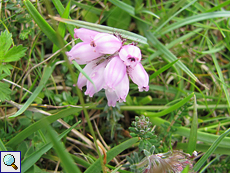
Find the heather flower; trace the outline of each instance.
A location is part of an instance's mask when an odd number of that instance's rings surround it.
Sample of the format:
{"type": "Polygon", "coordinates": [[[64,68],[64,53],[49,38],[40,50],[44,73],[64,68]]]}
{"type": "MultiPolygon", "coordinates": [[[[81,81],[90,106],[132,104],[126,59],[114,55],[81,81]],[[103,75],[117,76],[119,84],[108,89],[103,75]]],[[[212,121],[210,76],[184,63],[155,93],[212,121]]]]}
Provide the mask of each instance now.
{"type": "Polygon", "coordinates": [[[88,80],[87,81],[87,89],[85,93],[85,94],[90,96],[91,97],[96,93],[102,89],[105,84],[104,79],[104,74],[103,76],[105,68],[108,62],[106,59],[104,62],[103,60],[103,62],[99,64],[94,68],[93,69],[89,76],[94,83],[96,87],[96,90],[92,83],[88,80]]]}
{"type": "Polygon", "coordinates": [[[125,102],[129,91],[129,77],[138,85],[139,91],[148,91],[148,83],[149,81],[148,76],[142,65],[140,64],[141,56],[141,52],[139,48],[133,45],[122,46],[126,40],[119,35],[113,35],[105,33],[102,33],[83,28],[78,29],[74,29],[75,34],[74,35],[75,38],[80,38],[83,42],[76,44],[70,51],[66,53],[71,63],[74,59],[78,64],[86,64],[83,70],[91,79],[93,81],[94,85],[81,73],[78,78],[77,85],[81,90],[84,85],[87,88],[85,94],[91,97],[102,89],[105,89],[105,93],[108,101],[108,106],[115,106],[117,101],[121,102],[125,102]]]}
{"type": "Polygon", "coordinates": [[[128,76],[129,75],[125,74],[121,82],[116,86],[114,92],[113,90],[105,89],[105,93],[108,101],[108,106],[112,106],[115,107],[117,101],[121,102],[125,102],[126,100],[126,96],[128,95],[129,87],[129,81],[128,76]]]}
{"type": "Polygon", "coordinates": [[[127,70],[130,77],[133,82],[138,85],[139,91],[142,92],[143,90],[148,91],[149,89],[148,82],[149,84],[149,78],[147,73],[144,68],[141,64],[142,63],[138,63],[135,67],[128,67],[128,69],[127,70]]]}
{"type": "Polygon", "coordinates": [[[106,67],[104,73],[105,84],[106,84],[105,88],[111,89],[113,91],[115,88],[121,81],[124,77],[126,73],[126,66],[125,66],[123,61],[117,56],[116,56],[114,57],[113,57],[106,67]]]}
{"type": "Polygon", "coordinates": [[[118,98],[118,101],[121,102],[126,102],[126,96],[128,95],[129,89],[129,79],[127,73],[126,73],[123,78],[121,82],[116,86],[115,91],[118,98]]]}
{"type": "Polygon", "coordinates": [[[78,64],[84,64],[88,63],[97,58],[103,55],[104,54],[99,53],[94,51],[94,48],[88,43],[82,42],[77,44],[68,52],[66,52],[66,54],[69,58],[69,61],[75,60],[78,64]]]}
{"type": "Polygon", "coordinates": [[[110,106],[115,107],[116,105],[116,103],[118,100],[119,99],[115,91],[111,91],[107,89],[105,91],[106,98],[107,96],[108,106],[110,106]]]}
{"type": "Polygon", "coordinates": [[[139,63],[141,59],[141,53],[140,49],[136,46],[132,45],[126,45],[122,47],[119,53],[120,58],[124,61],[125,65],[128,66],[135,67],[137,63],[139,63]]]}
{"type": "Polygon", "coordinates": [[[95,48],[95,51],[103,54],[113,54],[121,48],[122,44],[121,40],[120,40],[116,37],[113,35],[105,33],[100,33],[95,36],[93,41],[91,42],[91,46],[95,48]]]}
{"type": "Polygon", "coordinates": [[[80,38],[83,42],[87,42],[90,43],[98,33],[101,33],[99,32],[83,28],[77,29],[76,28],[74,29],[75,35],[74,33],[74,38],[80,38]]]}
{"type": "MultiPolygon", "coordinates": [[[[86,65],[83,69],[84,72],[89,76],[93,70],[96,66],[97,60],[93,60],[95,61],[92,61],[86,65]]],[[[80,72],[77,83],[78,88],[82,90],[82,87],[86,85],[87,84],[87,80],[89,80],[81,73],[80,72]]]]}

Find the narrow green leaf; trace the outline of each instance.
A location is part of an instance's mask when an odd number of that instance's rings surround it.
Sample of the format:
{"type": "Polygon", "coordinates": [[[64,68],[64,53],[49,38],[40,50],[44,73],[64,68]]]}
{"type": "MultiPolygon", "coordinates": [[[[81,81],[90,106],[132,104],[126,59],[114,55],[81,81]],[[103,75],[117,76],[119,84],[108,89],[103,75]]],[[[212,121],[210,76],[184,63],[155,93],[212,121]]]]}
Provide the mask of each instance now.
{"type": "MultiPolygon", "coordinates": [[[[21,164],[21,171],[24,172],[26,171],[38,161],[42,156],[44,154],[48,151],[53,147],[53,145],[50,141],[48,144],[46,144],[38,150],[34,152],[29,156],[24,159],[21,164]]],[[[76,123],[71,127],[60,134],[57,139],[59,141],[65,136],[75,127],[80,123],[80,121],[76,123]]]]}
{"type": "Polygon", "coordinates": [[[163,35],[169,32],[186,25],[201,21],[209,19],[217,18],[222,17],[230,17],[230,12],[228,11],[216,11],[218,12],[204,13],[200,14],[185,18],[186,19],[181,20],[170,25],[161,30],[160,34],[163,35]]]}
{"type": "Polygon", "coordinates": [[[190,100],[194,95],[194,93],[191,93],[190,95],[186,97],[182,100],[174,105],[162,111],[157,113],[150,112],[146,112],[142,113],[146,116],[151,117],[158,117],[163,116],[179,108],[190,100]]]}
{"type": "Polygon", "coordinates": [[[69,115],[74,114],[82,110],[82,108],[68,108],[50,116],[44,118],[36,122],[25,129],[18,134],[5,144],[8,146],[12,147],[12,148],[16,146],[25,139],[32,134],[38,130],[42,128],[45,128],[44,121],[49,121],[47,122],[51,123],[57,120],[57,119],[65,117],[69,115]]]}
{"type": "MultiPolygon", "coordinates": [[[[137,137],[129,139],[113,148],[107,152],[107,159],[106,157],[107,164],[109,162],[120,153],[134,144],[138,141],[138,138],[137,137]]],[[[88,168],[85,172],[86,173],[101,173],[101,169],[102,169],[99,158],[97,161],[88,168]]]]}
{"type": "Polygon", "coordinates": [[[95,85],[91,78],[86,74],[86,73],[79,65],[76,61],[72,61],[72,62],[77,69],[93,84],[95,90],[97,90],[95,85]]]}
{"type": "MultiPolygon", "coordinates": [[[[65,10],[65,8],[63,6],[61,1],[59,0],[52,0],[52,1],[55,6],[55,7],[57,10],[60,16],[62,16],[64,14],[65,10]]],[[[74,38],[74,26],[70,25],[66,25],[67,28],[71,36],[74,38]]]]}
{"type": "Polygon", "coordinates": [[[0,140],[0,151],[7,151],[7,150],[1,139],[0,140]]]}
{"type": "Polygon", "coordinates": [[[230,127],[229,129],[224,132],[226,133],[224,133],[217,138],[211,146],[205,153],[198,161],[194,166],[193,169],[196,173],[197,172],[207,160],[209,156],[213,153],[219,144],[230,132],[230,127]]]}
{"type": "MultiPolygon", "coordinates": [[[[197,141],[205,142],[211,144],[216,140],[218,139],[219,135],[210,134],[205,132],[202,132],[198,131],[197,134],[197,141]]],[[[175,127],[176,131],[174,133],[179,135],[184,136],[188,138],[190,134],[190,129],[185,127],[175,127]]],[[[161,118],[157,117],[149,117],[151,122],[155,125],[161,126],[161,125],[166,123],[169,124],[171,123],[161,118]]],[[[230,137],[226,137],[220,142],[219,146],[222,147],[230,149],[230,137]]]]}
{"type": "Polygon", "coordinates": [[[81,173],[81,172],[77,166],[74,162],[73,158],[70,155],[67,151],[63,144],[59,141],[57,140],[58,136],[56,132],[52,129],[48,122],[46,120],[46,126],[47,132],[52,143],[56,152],[58,155],[61,161],[61,164],[64,169],[66,173],[81,173]]]}
{"type": "MultiPolygon", "coordinates": [[[[60,35],[58,35],[55,31],[46,21],[40,14],[29,0],[25,0],[23,1],[26,7],[26,8],[36,23],[47,37],[57,46],[60,48],[62,48],[63,47],[61,42],[59,41],[62,40],[63,40],[60,35]]],[[[67,47],[70,49],[70,46],[67,47]]]]}
{"type": "Polygon", "coordinates": [[[55,66],[53,64],[52,68],[51,66],[46,66],[43,73],[43,76],[38,86],[33,93],[26,102],[20,110],[13,115],[8,118],[11,118],[16,117],[23,113],[37,97],[38,95],[42,90],[45,86],[46,83],[51,75],[53,71],[55,66]]]}
{"type": "MultiPolygon", "coordinates": [[[[64,38],[66,30],[66,24],[62,23],[59,23],[58,27],[58,31],[62,38],[64,38]]],[[[61,17],[64,18],[68,18],[69,17],[70,7],[70,0],[69,2],[66,7],[66,8],[61,17]]],[[[54,53],[59,49],[54,43],[53,48],[53,53],[54,53]]]]}
{"type": "Polygon", "coordinates": [[[110,27],[97,24],[87,22],[78,20],[65,19],[58,17],[51,17],[58,21],[74,25],[80,27],[86,28],[87,29],[94,30],[100,32],[111,33],[109,34],[117,33],[121,34],[124,37],[131,40],[145,44],[148,44],[146,38],[140,35],[127,31],[120,29],[118,29],[110,27]]]}
{"type": "Polygon", "coordinates": [[[156,77],[160,74],[167,70],[169,68],[179,60],[179,59],[176,60],[166,65],[158,70],[149,77],[149,80],[151,80],[156,77]]]}
{"type": "Polygon", "coordinates": [[[193,152],[194,151],[196,150],[197,136],[198,120],[197,113],[197,108],[196,97],[194,94],[194,107],[193,112],[192,123],[190,133],[188,144],[187,153],[189,153],[191,156],[193,152]]]}
{"type": "MultiPolygon", "coordinates": [[[[221,80],[221,85],[224,91],[227,101],[229,107],[230,109],[230,100],[229,93],[225,84],[224,78],[220,67],[216,58],[215,54],[211,54],[211,56],[215,65],[219,78],[220,82],[221,80]]],[[[211,49],[211,45],[209,45],[209,49],[211,49]]]]}
{"type": "MultiPolygon", "coordinates": [[[[74,4],[78,6],[78,7],[82,7],[81,8],[86,10],[97,15],[101,15],[102,11],[101,9],[95,7],[85,4],[74,1],[71,3],[74,4]]],[[[57,0],[52,0],[55,1],[57,0]]]]}
{"type": "Polygon", "coordinates": [[[127,12],[132,15],[135,15],[135,10],[133,6],[132,8],[132,6],[125,3],[121,1],[117,0],[109,0],[110,2],[114,4],[114,5],[127,12]]]}

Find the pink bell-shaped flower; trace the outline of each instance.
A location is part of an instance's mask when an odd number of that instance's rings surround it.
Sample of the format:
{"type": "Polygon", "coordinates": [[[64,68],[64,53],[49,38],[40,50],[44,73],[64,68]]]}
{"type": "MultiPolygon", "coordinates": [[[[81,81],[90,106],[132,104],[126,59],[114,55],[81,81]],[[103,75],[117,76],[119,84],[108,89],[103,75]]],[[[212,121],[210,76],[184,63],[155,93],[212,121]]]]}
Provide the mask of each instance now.
{"type": "MultiPolygon", "coordinates": [[[[97,60],[93,60],[95,61],[92,61],[86,65],[83,69],[84,72],[89,76],[92,72],[95,67],[96,67],[97,60]]],[[[81,72],[78,77],[78,79],[77,84],[78,88],[82,90],[82,87],[86,85],[87,84],[87,80],[88,80],[81,72]]]]}
{"type": "Polygon", "coordinates": [[[122,47],[119,53],[120,58],[123,60],[126,66],[130,66],[132,67],[136,66],[136,64],[140,62],[141,58],[141,53],[140,49],[136,46],[132,45],[126,45],[122,47]]]}
{"type": "Polygon", "coordinates": [[[138,85],[139,91],[142,92],[143,90],[148,91],[149,89],[149,85],[148,87],[149,81],[149,77],[147,73],[141,64],[142,63],[138,63],[135,67],[128,67],[127,70],[130,77],[133,82],[138,85]]]}
{"type": "Polygon", "coordinates": [[[93,97],[93,95],[101,90],[105,84],[104,79],[104,74],[103,76],[105,68],[108,62],[106,59],[105,61],[96,66],[91,73],[90,76],[89,76],[94,83],[95,84],[95,88],[94,86],[88,79],[87,82],[87,89],[85,93],[85,94],[91,96],[89,97],[93,97]]]}
{"type": "Polygon", "coordinates": [[[83,42],[87,42],[90,43],[98,33],[101,33],[99,32],[83,28],[76,29],[76,28],[74,29],[75,35],[74,33],[74,38],[80,38],[83,42]]]}
{"type": "Polygon", "coordinates": [[[121,82],[116,86],[115,91],[118,98],[119,102],[126,102],[126,96],[128,95],[129,89],[129,79],[127,73],[126,73],[121,82]]]}
{"type": "Polygon", "coordinates": [[[93,41],[91,42],[91,46],[95,48],[95,51],[103,54],[113,54],[117,51],[119,50],[122,45],[121,39],[120,41],[117,37],[116,37],[113,35],[105,33],[100,33],[95,36],[93,41]]]}
{"type": "Polygon", "coordinates": [[[116,105],[116,103],[118,100],[119,99],[115,91],[111,91],[107,89],[105,89],[105,94],[107,98],[108,103],[108,107],[109,106],[115,107],[116,105]]]}
{"type": "Polygon", "coordinates": [[[94,49],[89,43],[81,42],[77,44],[68,52],[66,52],[66,54],[69,58],[70,62],[73,60],[74,60],[79,64],[85,64],[103,55],[104,54],[99,53],[94,51],[94,49]]]}
{"type": "Polygon", "coordinates": [[[107,65],[105,69],[104,74],[105,84],[106,84],[105,88],[108,89],[114,90],[117,85],[121,82],[124,77],[124,76],[126,73],[126,66],[125,66],[123,61],[117,56],[116,56],[111,59],[111,60],[107,65]]]}

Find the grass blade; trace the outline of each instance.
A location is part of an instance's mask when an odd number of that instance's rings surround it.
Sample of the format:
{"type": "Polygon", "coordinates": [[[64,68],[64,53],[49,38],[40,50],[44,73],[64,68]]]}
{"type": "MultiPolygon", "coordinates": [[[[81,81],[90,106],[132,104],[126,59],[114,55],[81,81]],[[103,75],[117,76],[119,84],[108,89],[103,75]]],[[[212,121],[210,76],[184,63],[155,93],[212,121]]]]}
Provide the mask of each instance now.
{"type": "Polygon", "coordinates": [[[196,150],[197,136],[198,121],[197,114],[197,106],[196,97],[194,94],[194,105],[193,116],[191,128],[190,133],[188,144],[187,153],[189,153],[191,156],[193,152],[194,151],[196,150]]]}
{"type": "Polygon", "coordinates": [[[142,113],[146,116],[151,117],[158,117],[163,116],[177,109],[189,101],[194,95],[194,93],[191,93],[190,95],[186,97],[182,100],[174,105],[162,111],[157,113],[150,112],[146,112],[142,113]]]}
{"type": "Polygon", "coordinates": [[[43,73],[43,76],[40,82],[38,87],[37,87],[33,93],[22,107],[20,110],[13,115],[8,118],[13,118],[18,116],[24,112],[36,98],[38,95],[42,90],[45,86],[46,83],[51,75],[53,71],[55,66],[46,66],[43,73]]]}
{"type": "Polygon", "coordinates": [[[12,147],[12,148],[16,146],[26,138],[38,130],[42,128],[45,128],[44,123],[44,121],[51,123],[57,120],[57,119],[65,117],[69,115],[74,114],[82,110],[82,108],[68,108],[50,116],[44,118],[36,122],[32,125],[28,127],[22,131],[17,135],[11,139],[11,140],[6,143],[6,145],[12,147]]]}
{"type": "Polygon", "coordinates": [[[124,37],[131,40],[145,44],[148,44],[146,38],[140,35],[127,31],[120,29],[113,28],[108,26],[105,26],[97,24],[87,22],[78,20],[65,19],[58,17],[51,17],[58,21],[74,25],[80,27],[86,28],[87,29],[94,30],[99,32],[110,33],[110,34],[117,33],[121,34],[124,37]]]}
{"type": "Polygon", "coordinates": [[[204,13],[196,15],[189,17],[186,18],[170,25],[161,30],[160,34],[163,35],[169,32],[186,25],[201,21],[209,19],[217,18],[222,17],[230,17],[230,12],[228,11],[218,11],[216,12],[204,13]]]}
{"type": "Polygon", "coordinates": [[[73,158],[70,155],[67,151],[63,144],[59,141],[57,140],[58,136],[56,132],[52,129],[48,122],[47,121],[45,122],[46,126],[47,132],[52,143],[56,152],[58,155],[61,161],[62,166],[64,169],[66,173],[81,173],[81,172],[74,162],[73,158]]]}
{"type": "MultiPolygon", "coordinates": [[[[110,161],[116,156],[120,153],[134,144],[138,141],[138,140],[137,136],[136,138],[132,138],[128,140],[127,140],[124,142],[113,148],[107,152],[107,164],[110,161]]],[[[86,173],[100,173],[102,168],[101,167],[100,160],[98,159],[95,163],[90,166],[85,172],[86,173]]]]}
{"type": "MultiPolygon", "coordinates": [[[[33,153],[29,156],[24,159],[21,164],[21,171],[24,172],[26,171],[32,166],[41,158],[43,154],[50,150],[53,146],[53,145],[50,141],[49,143],[45,145],[38,150],[33,153]]],[[[58,141],[62,139],[65,136],[75,127],[80,123],[80,121],[76,123],[71,127],[60,134],[57,139],[58,141]]]]}
{"type": "Polygon", "coordinates": [[[211,146],[206,152],[198,161],[194,166],[193,170],[196,172],[198,171],[207,160],[209,156],[213,153],[219,144],[230,132],[230,127],[229,129],[224,132],[226,133],[224,133],[217,138],[211,146]]]}

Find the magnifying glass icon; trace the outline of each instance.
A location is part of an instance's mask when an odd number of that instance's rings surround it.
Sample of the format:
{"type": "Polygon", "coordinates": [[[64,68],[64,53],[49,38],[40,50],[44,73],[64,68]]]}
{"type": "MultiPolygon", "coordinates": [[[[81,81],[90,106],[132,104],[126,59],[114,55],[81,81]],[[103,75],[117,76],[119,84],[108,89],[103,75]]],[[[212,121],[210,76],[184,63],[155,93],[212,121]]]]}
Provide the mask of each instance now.
{"type": "Polygon", "coordinates": [[[18,168],[14,163],[15,163],[15,159],[13,155],[9,154],[8,154],[4,156],[3,160],[4,164],[8,166],[12,166],[16,171],[18,168]]]}

